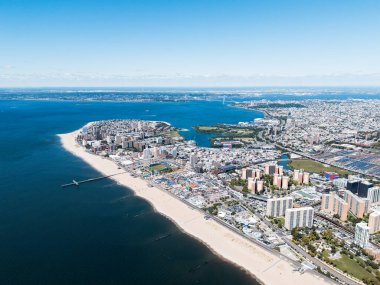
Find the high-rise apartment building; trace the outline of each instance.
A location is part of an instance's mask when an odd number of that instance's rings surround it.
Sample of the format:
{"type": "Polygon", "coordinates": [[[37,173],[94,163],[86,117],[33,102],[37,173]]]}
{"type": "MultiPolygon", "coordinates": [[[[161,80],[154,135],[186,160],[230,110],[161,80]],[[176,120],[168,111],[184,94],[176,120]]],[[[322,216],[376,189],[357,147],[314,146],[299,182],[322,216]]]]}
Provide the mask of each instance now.
{"type": "Polygon", "coordinates": [[[361,198],[351,192],[352,191],[345,190],[344,193],[344,200],[348,203],[349,207],[349,209],[353,214],[359,218],[362,218],[364,214],[368,213],[369,207],[369,200],[366,198],[361,198]]]}
{"type": "Polygon", "coordinates": [[[303,207],[299,208],[287,209],[285,212],[285,228],[289,230],[291,230],[296,227],[301,227],[299,228],[306,227],[310,228],[313,226],[314,210],[312,207],[303,207]]]}
{"type": "Polygon", "coordinates": [[[359,247],[364,248],[368,246],[369,242],[369,228],[365,222],[360,222],[362,223],[357,223],[355,227],[355,232],[354,241],[359,247]]]}
{"type": "Polygon", "coordinates": [[[380,231],[380,212],[374,212],[369,215],[368,223],[369,231],[370,234],[374,234],[380,231]]]}
{"type": "Polygon", "coordinates": [[[285,214],[286,209],[292,208],[293,206],[293,198],[291,197],[284,197],[280,198],[275,198],[269,199],[267,200],[267,204],[266,215],[272,217],[284,216],[285,214]]]}
{"type": "Polygon", "coordinates": [[[380,187],[376,186],[368,189],[367,197],[372,205],[372,203],[379,203],[380,201],[380,187]]]}
{"type": "Polygon", "coordinates": [[[321,207],[321,211],[327,213],[331,215],[337,214],[343,222],[347,220],[347,216],[349,208],[349,204],[346,202],[336,194],[334,193],[330,193],[332,194],[323,194],[322,196],[321,207]]]}

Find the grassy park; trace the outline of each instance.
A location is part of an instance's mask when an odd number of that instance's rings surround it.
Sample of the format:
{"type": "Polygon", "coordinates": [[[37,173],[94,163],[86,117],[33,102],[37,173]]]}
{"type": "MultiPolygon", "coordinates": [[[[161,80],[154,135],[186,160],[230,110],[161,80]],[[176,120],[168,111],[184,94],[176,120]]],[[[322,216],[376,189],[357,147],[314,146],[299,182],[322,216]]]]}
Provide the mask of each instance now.
{"type": "Polygon", "coordinates": [[[294,169],[303,169],[308,172],[315,173],[321,173],[325,171],[330,172],[334,172],[338,173],[342,175],[346,175],[353,174],[349,171],[347,171],[337,167],[331,166],[325,166],[321,163],[308,159],[302,159],[300,160],[292,160],[289,164],[290,167],[294,169]]]}
{"type": "Polygon", "coordinates": [[[341,270],[363,281],[365,280],[366,284],[380,284],[380,282],[376,277],[375,275],[371,273],[373,269],[365,265],[364,261],[360,260],[359,262],[355,257],[351,259],[350,257],[344,254],[343,253],[341,258],[335,260],[331,260],[334,265],[341,270]]]}

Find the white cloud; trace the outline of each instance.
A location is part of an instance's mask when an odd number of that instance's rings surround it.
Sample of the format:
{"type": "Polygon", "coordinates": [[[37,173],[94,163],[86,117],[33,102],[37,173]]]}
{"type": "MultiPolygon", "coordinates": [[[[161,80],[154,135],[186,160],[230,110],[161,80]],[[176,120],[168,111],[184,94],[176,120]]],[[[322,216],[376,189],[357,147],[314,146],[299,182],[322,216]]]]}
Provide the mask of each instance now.
{"type": "Polygon", "coordinates": [[[362,72],[358,73],[325,74],[315,75],[296,75],[292,76],[284,75],[267,75],[263,74],[248,76],[221,74],[196,75],[192,74],[142,74],[136,75],[118,74],[84,73],[76,72],[33,73],[21,73],[0,71],[0,86],[7,87],[58,86],[99,87],[118,86],[122,87],[135,86],[160,87],[169,86],[198,87],[196,86],[213,87],[218,87],[239,86],[243,87],[254,86],[380,86],[380,73],[367,74],[362,72]]]}
{"type": "Polygon", "coordinates": [[[10,71],[14,69],[14,66],[9,64],[4,65],[0,66],[0,70],[6,71],[10,71]]]}

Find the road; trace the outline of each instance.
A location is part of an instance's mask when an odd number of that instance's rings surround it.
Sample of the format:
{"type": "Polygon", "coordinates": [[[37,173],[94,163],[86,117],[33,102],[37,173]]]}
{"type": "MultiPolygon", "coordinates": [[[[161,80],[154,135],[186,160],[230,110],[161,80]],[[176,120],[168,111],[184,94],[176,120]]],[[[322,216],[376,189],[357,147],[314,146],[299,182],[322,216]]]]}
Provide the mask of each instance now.
{"type": "MultiPolygon", "coordinates": [[[[229,224],[215,216],[211,215],[195,206],[187,201],[180,198],[174,194],[162,188],[162,186],[151,181],[150,183],[155,186],[160,190],[168,194],[174,198],[181,201],[194,210],[199,212],[225,227],[229,228],[229,229],[245,239],[270,252],[276,256],[281,260],[285,260],[293,264],[296,268],[300,268],[302,266],[300,262],[293,260],[274,249],[254,239],[249,237],[242,232],[238,229],[229,224]]],[[[343,281],[350,285],[356,285],[360,284],[348,278],[336,271],[327,267],[326,269],[330,274],[338,279],[343,281]]],[[[299,253],[304,257],[313,262],[316,266],[320,266],[322,269],[326,267],[317,259],[313,258],[301,249],[295,250],[299,253]],[[302,252],[299,251],[302,250],[302,252]]],[[[274,229],[274,232],[281,236],[285,243],[286,243],[294,249],[295,248],[288,244],[288,242],[284,235],[274,229]]],[[[263,220],[269,227],[273,229],[273,225],[264,219],[263,220]]],[[[319,274],[315,270],[315,274],[319,274]]],[[[327,277],[321,275],[325,278],[327,277]]]]}
{"type": "Polygon", "coordinates": [[[325,270],[331,274],[331,275],[336,277],[347,284],[352,285],[356,285],[363,284],[354,280],[327,266],[323,263],[317,259],[311,256],[307,253],[300,247],[288,239],[288,238],[284,237],[284,240],[286,244],[290,246],[294,250],[300,254],[305,258],[309,260],[315,264],[313,265],[319,266],[320,268],[325,270]]]}

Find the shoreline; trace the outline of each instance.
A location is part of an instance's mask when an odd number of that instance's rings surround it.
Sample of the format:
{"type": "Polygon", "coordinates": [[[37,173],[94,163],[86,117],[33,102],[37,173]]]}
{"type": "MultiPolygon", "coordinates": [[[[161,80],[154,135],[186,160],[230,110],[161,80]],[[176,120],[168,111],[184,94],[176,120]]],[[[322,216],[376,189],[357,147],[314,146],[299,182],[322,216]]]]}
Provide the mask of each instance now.
{"type": "MultiPolygon", "coordinates": [[[[157,212],[174,222],[179,229],[204,244],[215,254],[225,260],[237,266],[252,276],[260,284],[274,285],[279,284],[289,285],[306,284],[310,285],[325,284],[337,284],[333,281],[315,272],[307,271],[302,275],[296,270],[296,266],[284,258],[276,255],[254,244],[226,227],[221,225],[212,219],[206,220],[201,212],[189,207],[188,205],[173,197],[169,193],[154,187],[148,187],[148,182],[140,178],[133,177],[128,173],[110,177],[119,184],[128,188],[136,195],[147,201],[153,208],[157,212]]],[[[76,142],[75,137],[79,130],[70,133],[58,135],[63,148],[67,151],[76,156],[104,175],[109,175],[120,172],[117,165],[112,161],[93,154],[88,153],[80,146],[76,142]]]]}

